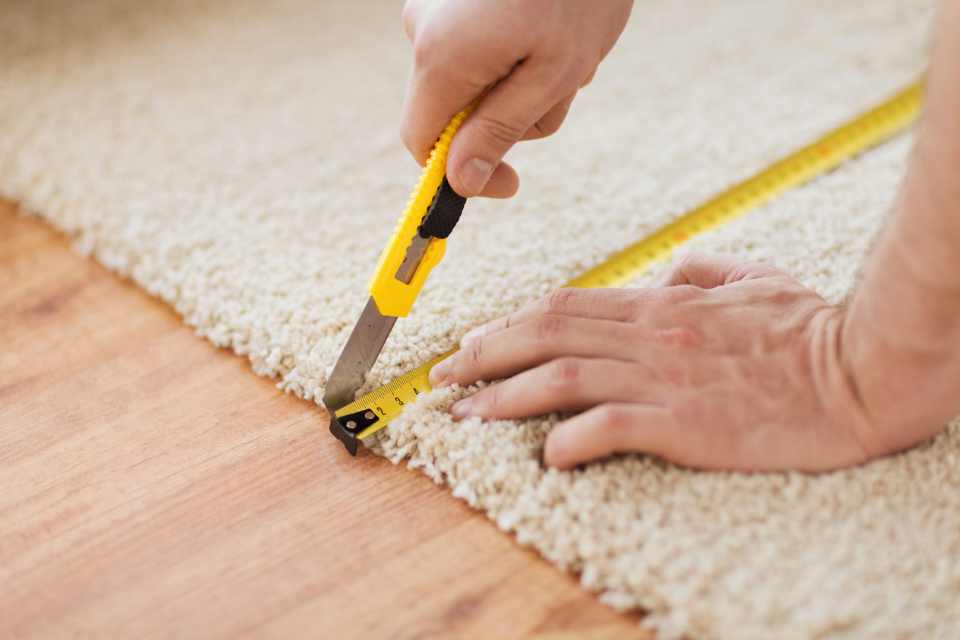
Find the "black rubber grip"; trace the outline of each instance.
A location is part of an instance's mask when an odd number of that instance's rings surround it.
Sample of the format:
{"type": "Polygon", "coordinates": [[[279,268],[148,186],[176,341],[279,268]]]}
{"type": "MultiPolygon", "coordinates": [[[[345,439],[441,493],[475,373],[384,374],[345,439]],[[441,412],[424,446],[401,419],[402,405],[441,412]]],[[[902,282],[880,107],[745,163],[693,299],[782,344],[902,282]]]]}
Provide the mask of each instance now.
{"type": "Polygon", "coordinates": [[[447,238],[459,220],[467,200],[455,192],[444,177],[443,181],[434,198],[423,221],[418,230],[420,236],[424,238],[447,238]]]}

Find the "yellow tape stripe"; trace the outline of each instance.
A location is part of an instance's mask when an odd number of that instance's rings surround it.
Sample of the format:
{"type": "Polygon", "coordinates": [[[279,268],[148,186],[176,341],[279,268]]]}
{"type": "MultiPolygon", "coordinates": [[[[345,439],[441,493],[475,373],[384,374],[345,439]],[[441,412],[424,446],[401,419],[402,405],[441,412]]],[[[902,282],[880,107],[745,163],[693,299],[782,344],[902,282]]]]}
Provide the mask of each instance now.
{"type": "MultiPolygon", "coordinates": [[[[629,246],[567,283],[567,287],[593,288],[619,286],[637,277],[656,261],[667,259],[675,249],[692,237],[737,218],[765,203],[777,195],[826,173],[852,158],[903,131],[915,120],[921,108],[923,84],[919,82],[908,87],[875,108],[859,116],[809,145],[791,154],[752,177],[732,187],[643,239],[629,246]]],[[[449,351],[417,367],[337,411],[337,417],[372,408],[380,419],[357,436],[362,439],[381,429],[400,414],[404,406],[415,400],[417,395],[430,390],[428,375],[431,368],[454,352],[449,351]]]]}

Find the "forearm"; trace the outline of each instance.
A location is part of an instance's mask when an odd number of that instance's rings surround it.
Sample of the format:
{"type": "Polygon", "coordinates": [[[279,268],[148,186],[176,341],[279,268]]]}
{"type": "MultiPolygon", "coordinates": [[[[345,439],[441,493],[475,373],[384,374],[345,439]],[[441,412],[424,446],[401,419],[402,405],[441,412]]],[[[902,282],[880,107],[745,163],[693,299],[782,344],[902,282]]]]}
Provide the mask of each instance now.
{"type": "Polygon", "coordinates": [[[925,112],[906,176],[892,218],[866,268],[864,279],[850,307],[843,333],[843,355],[865,406],[874,419],[889,427],[880,439],[882,449],[895,449],[937,432],[951,416],[960,413],[960,0],[944,0],[941,5],[936,43],[927,84],[925,112]]]}
{"type": "Polygon", "coordinates": [[[937,40],[927,86],[925,112],[896,215],[893,221],[890,236],[903,238],[916,255],[910,255],[916,277],[935,290],[960,291],[960,180],[960,0],[943,0],[937,32],[937,40]]]}

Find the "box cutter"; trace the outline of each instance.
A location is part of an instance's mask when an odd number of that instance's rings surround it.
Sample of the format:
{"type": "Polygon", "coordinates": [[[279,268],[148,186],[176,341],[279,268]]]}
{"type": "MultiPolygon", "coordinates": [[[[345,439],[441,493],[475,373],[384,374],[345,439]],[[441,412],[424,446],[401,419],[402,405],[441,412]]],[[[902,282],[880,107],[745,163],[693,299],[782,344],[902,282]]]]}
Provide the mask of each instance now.
{"type": "Polygon", "coordinates": [[[457,114],[447,126],[434,146],[419,182],[384,251],[369,286],[370,297],[328,380],[323,401],[330,415],[330,430],[345,446],[352,455],[356,455],[358,447],[357,434],[378,420],[375,413],[368,411],[356,416],[336,416],[336,411],[351,402],[377,359],[397,319],[408,314],[429,273],[443,258],[446,239],[460,218],[465,202],[450,186],[445,177],[447,152],[453,136],[468,114],[469,108],[457,114]]]}

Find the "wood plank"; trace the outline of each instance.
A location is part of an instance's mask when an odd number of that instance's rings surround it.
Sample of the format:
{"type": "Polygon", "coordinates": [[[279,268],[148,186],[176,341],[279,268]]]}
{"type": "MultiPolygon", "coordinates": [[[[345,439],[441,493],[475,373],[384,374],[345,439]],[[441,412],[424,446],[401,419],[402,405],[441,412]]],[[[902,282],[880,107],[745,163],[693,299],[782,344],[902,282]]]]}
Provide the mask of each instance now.
{"type": "Polygon", "coordinates": [[[278,391],[271,381],[252,375],[245,359],[217,350],[191,332],[167,307],[93,262],[70,252],[67,240],[37,220],[17,216],[11,204],[0,202],[0,488],[0,637],[123,637],[552,638],[650,637],[637,628],[638,616],[617,614],[580,589],[574,578],[555,569],[424,477],[367,454],[352,460],[326,432],[322,410],[278,391]]]}

